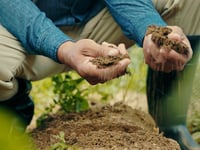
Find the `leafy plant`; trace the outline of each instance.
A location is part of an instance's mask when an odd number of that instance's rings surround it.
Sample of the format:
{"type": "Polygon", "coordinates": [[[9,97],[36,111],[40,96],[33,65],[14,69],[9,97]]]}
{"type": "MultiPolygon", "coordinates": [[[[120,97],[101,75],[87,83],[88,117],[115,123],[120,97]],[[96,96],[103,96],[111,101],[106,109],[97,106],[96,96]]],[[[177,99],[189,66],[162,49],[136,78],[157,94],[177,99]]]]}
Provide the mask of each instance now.
{"type": "Polygon", "coordinates": [[[89,108],[88,102],[85,97],[87,96],[87,89],[80,89],[80,87],[79,86],[84,79],[82,78],[73,79],[71,75],[69,73],[67,74],[57,75],[53,77],[52,78],[54,88],[53,91],[55,93],[56,97],[54,100],[55,104],[60,105],[62,109],[66,112],[78,112],[86,110],[89,108]]]}
{"type": "Polygon", "coordinates": [[[51,104],[47,107],[46,107],[44,112],[37,118],[36,122],[37,126],[41,126],[44,122],[44,120],[48,118],[51,114],[52,113],[54,108],[55,108],[55,103],[54,103],[52,104],[51,104]]]}
{"type": "Polygon", "coordinates": [[[65,137],[65,135],[63,131],[61,131],[58,135],[54,135],[52,136],[58,140],[58,142],[54,144],[50,147],[50,150],[78,150],[76,147],[66,144],[65,137]]]}

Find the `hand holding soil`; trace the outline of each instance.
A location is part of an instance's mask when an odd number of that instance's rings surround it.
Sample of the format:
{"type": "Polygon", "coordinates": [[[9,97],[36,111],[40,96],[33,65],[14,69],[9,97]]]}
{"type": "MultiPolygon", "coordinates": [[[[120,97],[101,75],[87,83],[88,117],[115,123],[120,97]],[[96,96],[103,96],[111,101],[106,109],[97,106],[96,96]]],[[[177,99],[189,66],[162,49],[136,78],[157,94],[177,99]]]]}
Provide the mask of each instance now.
{"type": "Polygon", "coordinates": [[[186,63],[191,59],[192,55],[192,50],[189,42],[187,38],[180,27],[176,26],[170,26],[164,27],[152,25],[148,27],[143,43],[143,49],[145,61],[146,64],[154,70],[156,71],[160,71],[168,73],[172,71],[179,71],[183,70],[186,63]]]}
{"type": "MultiPolygon", "coordinates": [[[[95,65],[96,65],[97,69],[109,69],[109,73],[111,74],[115,73],[115,74],[117,73],[118,75],[117,77],[121,76],[125,74],[129,74],[130,73],[127,69],[128,65],[124,68],[124,72],[120,73],[120,74],[115,71],[111,68],[113,68],[113,66],[117,65],[119,66],[115,66],[118,68],[122,68],[124,66],[118,63],[121,63],[119,62],[125,60],[125,59],[130,61],[130,58],[124,44],[119,44],[118,48],[116,45],[105,42],[103,42],[102,45],[102,49],[104,50],[108,48],[108,47],[117,50],[117,54],[111,55],[109,55],[99,56],[90,60],[91,63],[95,65]]],[[[109,76],[109,74],[106,75],[109,76]]]]}
{"type": "MultiPolygon", "coordinates": [[[[106,68],[107,67],[118,64],[118,62],[126,58],[130,58],[127,52],[127,54],[122,54],[120,53],[117,55],[112,56],[114,55],[102,56],[100,56],[90,60],[90,62],[91,62],[95,65],[96,65],[98,69],[106,68]]],[[[107,45],[107,46],[115,49],[119,49],[118,48],[116,45],[107,43],[108,42],[104,42],[101,44],[107,45]]]]}
{"type": "Polygon", "coordinates": [[[168,33],[169,35],[172,31],[172,29],[167,27],[163,27],[152,25],[153,26],[149,26],[147,31],[146,36],[150,34],[152,34],[152,38],[151,38],[154,43],[159,47],[164,47],[168,49],[172,49],[179,53],[187,56],[189,52],[189,48],[188,47],[185,43],[174,40],[168,38],[168,33]]]}

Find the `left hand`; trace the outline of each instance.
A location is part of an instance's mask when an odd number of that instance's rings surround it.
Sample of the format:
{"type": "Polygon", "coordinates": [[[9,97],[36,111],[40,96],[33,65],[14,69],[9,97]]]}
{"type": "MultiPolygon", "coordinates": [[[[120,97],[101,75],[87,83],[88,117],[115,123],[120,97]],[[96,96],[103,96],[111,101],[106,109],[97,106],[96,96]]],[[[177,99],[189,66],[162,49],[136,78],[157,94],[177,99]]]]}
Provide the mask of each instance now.
{"type": "Polygon", "coordinates": [[[59,49],[58,50],[58,59],[64,64],[70,67],[76,71],[79,75],[85,79],[91,84],[93,85],[99,83],[103,83],[114,78],[116,78],[126,73],[126,69],[131,62],[129,58],[126,58],[120,61],[115,65],[109,66],[110,67],[100,69],[90,61],[90,60],[100,56],[108,56],[108,55],[112,56],[120,54],[128,54],[124,44],[120,44],[117,46],[107,43],[102,43],[101,45],[90,39],[82,39],[76,42],[71,42],[69,41],[61,45],[59,49]]]}
{"type": "Polygon", "coordinates": [[[188,39],[187,38],[180,27],[176,26],[166,26],[172,29],[172,31],[168,36],[169,39],[176,40],[185,43],[189,48],[189,52],[187,56],[185,55],[180,54],[174,50],[173,49],[169,49],[162,47],[160,48],[156,45],[154,43],[151,39],[151,34],[145,36],[143,43],[143,50],[145,61],[145,63],[149,65],[153,70],[158,71],[167,72],[167,73],[175,70],[178,71],[184,70],[183,69],[185,65],[192,57],[193,52],[188,39]]]}

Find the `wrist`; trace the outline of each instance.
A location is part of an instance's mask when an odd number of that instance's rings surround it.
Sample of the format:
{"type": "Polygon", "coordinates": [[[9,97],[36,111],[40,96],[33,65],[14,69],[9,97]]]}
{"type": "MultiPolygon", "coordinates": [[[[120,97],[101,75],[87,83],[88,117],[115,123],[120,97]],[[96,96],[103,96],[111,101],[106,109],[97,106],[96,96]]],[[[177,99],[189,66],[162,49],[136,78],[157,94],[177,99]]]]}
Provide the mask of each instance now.
{"type": "Polygon", "coordinates": [[[60,63],[65,63],[64,56],[64,51],[66,51],[70,49],[72,48],[70,47],[72,47],[74,43],[72,41],[69,41],[65,42],[59,46],[57,53],[57,57],[60,63]]]}

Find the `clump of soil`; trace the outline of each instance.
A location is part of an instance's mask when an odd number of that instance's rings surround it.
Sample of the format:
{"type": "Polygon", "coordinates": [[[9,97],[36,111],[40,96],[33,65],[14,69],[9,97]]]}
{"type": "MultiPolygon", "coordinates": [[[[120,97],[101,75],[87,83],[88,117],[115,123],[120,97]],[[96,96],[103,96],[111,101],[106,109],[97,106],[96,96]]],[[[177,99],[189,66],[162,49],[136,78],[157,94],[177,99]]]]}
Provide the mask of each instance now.
{"type": "Polygon", "coordinates": [[[167,27],[164,27],[152,25],[153,26],[149,26],[147,31],[146,34],[147,35],[152,34],[152,37],[151,38],[154,43],[159,47],[164,47],[168,49],[172,49],[178,52],[179,53],[187,56],[189,52],[189,50],[188,46],[184,43],[179,41],[173,40],[168,38],[168,33],[169,35],[172,31],[173,30],[167,27]]]}
{"type": "Polygon", "coordinates": [[[180,150],[179,144],[173,140],[165,137],[159,133],[153,120],[150,115],[142,111],[134,109],[126,105],[120,104],[122,103],[118,103],[113,106],[109,105],[98,107],[91,108],[90,110],[80,113],[72,113],[66,114],[62,113],[60,114],[56,114],[47,119],[41,127],[35,129],[31,132],[33,139],[37,146],[39,150],[44,150],[54,144],[60,142],[53,137],[59,134],[60,131],[64,132],[65,138],[65,144],[69,144],[82,150],[120,150],[153,150],[180,150]]]}
{"type": "Polygon", "coordinates": [[[112,56],[108,56],[102,57],[104,56],[97,57],[89,61],[92,62],[95,66],[96,64],[97,68],[101,69],[104,68],[114,65],[115,65],[121,60],[126,58],[130,58],[127,53],[127,55],[118,54],[120,55],[112,56]]]}

